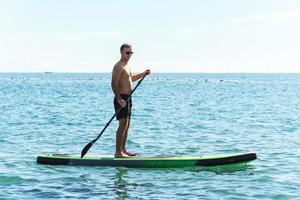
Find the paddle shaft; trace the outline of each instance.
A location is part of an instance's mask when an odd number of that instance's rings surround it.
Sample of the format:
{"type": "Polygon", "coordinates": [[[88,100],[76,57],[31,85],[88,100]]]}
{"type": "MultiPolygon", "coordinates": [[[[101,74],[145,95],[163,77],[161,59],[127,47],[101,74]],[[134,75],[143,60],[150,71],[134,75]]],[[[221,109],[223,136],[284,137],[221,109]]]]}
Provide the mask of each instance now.
{"type": "MultiPolygon", "coordinates": [[[[84,147],[81,153],[81,158],[83,157],[92,146],[101,136],[109,125],[116,115],[120,112],[123,107],[120,107],[111,118],[106,124],[105,126],[97,137],[97,138],[93,140],[84,147]]],[[[129,101],[132,95],[137,88],[141,83],[145,77],[147,75],[145,74],[138,82],[134,89],[132,90],[129,96],[126,100],[126,104],[127,102],[128,101],[129,101]]]]}

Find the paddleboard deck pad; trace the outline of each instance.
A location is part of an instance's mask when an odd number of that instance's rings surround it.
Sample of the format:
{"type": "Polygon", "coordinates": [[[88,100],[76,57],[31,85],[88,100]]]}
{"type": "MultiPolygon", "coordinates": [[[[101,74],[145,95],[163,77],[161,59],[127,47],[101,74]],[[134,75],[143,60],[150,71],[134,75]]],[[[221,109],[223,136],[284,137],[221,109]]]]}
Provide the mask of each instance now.
{"type": "Polygon", "coordinates": [[[218,155],[196,156],[178,156],[174,155],[172,156],[168,155],[154,156],[141,157],[119,158],[113,158],[115,157],[100,155],[102,156],[91,156],[87,155],[81,159],[79,155],[61,154],[51,154],[39,155],[37,158],[37,164],[56,165],[86,166],[110,166],[117,167],[117,166],[133,168],[177,168],[181,167],[204,166],[214,166],[243,163],[247,163],[257,158],[256,153],[244,153],[242,154],[234,154],[218,155]]]}

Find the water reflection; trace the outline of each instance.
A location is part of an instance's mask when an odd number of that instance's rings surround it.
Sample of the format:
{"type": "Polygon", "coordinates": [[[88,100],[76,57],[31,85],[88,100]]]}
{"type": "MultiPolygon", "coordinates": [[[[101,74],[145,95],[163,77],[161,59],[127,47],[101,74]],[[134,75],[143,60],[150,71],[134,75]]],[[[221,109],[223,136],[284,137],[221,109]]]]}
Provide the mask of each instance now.
{"type": "Polygon", "coordinates": [[[116,194],[116,199],[120,200],[127,199],[129,196],[128,192],[133,190],[134,188],[133,189],[134,184],[132,184],[127,181],[126,176],[127,175],[129,170],[126,168],[116,168],[116,174],[114,184],[114,190],[116,194]]]}
{"type": "MultiPolygon", "coordinates": [[[[219,166],[210,167],[206,167],[194,168],[193,171],[197,172],[201,172],[206,171],[213,172],[217,174],[234,174],[235,172],[239,172],[248,170],[254,167],[252,166],[247,164],[243,164],[243,163],[241,164],[231,164],[219,166]]],[[[252,173],[248,173],[251,175],[252,175],[252,173]]]]}
{"type": "MultiPolygon", "coordinates": [[[[137,183],[133,182],[137,174],[137,170],[135,170],[128,168],[117,167],[115,170],[115,175],[113,179],[114,181],[112,188],[115,194],[115,199],[122,200],[129,199],[135,195],[134,191],[136,190],[138,186],[146,186],[146,183],[140,183],[142,182],[137,183]]],[[[157,171],[165,173],[171,172],[172,173],[183,173],[188,171],[191,172],[202,173],[206,171],[212,172],[219,175],[226,175],[235,174],[239,172],[246,171],[255,167],[247,164],[233,164],[229,165],[225,165],[212,167],[200,167],[180,168],[166,169],[160,168],[154,169],[140,169],[139,173],[144,173],[144,170],[146,170],[148,175],[150,170],[150,173],[157,174],[157,171]]],[[[249,170],[249,175],[253,175],[253,170],[249,170]]],[[[153,186],[152,184],[149,185],[153,186]]]]}

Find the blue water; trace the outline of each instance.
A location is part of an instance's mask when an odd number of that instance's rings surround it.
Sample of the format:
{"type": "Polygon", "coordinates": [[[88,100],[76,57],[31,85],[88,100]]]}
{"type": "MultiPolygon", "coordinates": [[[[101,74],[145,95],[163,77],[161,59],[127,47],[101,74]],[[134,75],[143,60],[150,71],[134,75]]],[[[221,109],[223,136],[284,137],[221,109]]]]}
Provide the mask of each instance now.
{"type": "MultiPolygon", "coordinates": [[[[110,86],[110,74],[59,74],[55,73],[19,74],[1,73],[0,78],[0,199],[173,199],[299,199],[300,181],[300,74],[153,74],[145,79],[133,96],[133,114],[128,143],[128,150],[145,155],[176,154],[199,155],[250,152],[256,152],[259,158],[245,169],[237,170],[167,169],[135,169],[104,167],[81,167],[36,165],[36,155],[43,153],[80,153],[82,148],[96,136],[113,114],[112,93],[110,86]]],[[[91,154],[114,154],[115,146],[115,131],[118,123],[114,120],[102,136],[89,152],[91,154]]]]}

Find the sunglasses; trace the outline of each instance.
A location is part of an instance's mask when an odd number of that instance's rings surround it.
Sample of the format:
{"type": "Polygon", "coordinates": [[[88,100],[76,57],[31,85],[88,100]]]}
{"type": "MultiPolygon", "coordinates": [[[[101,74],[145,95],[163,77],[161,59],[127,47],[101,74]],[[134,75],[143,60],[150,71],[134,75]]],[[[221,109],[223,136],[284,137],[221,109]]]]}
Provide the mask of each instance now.
{"type": "Polygon", "coordinates": [[[128,55],[131,55],[135,52],[124,52],[128,55]]]}

